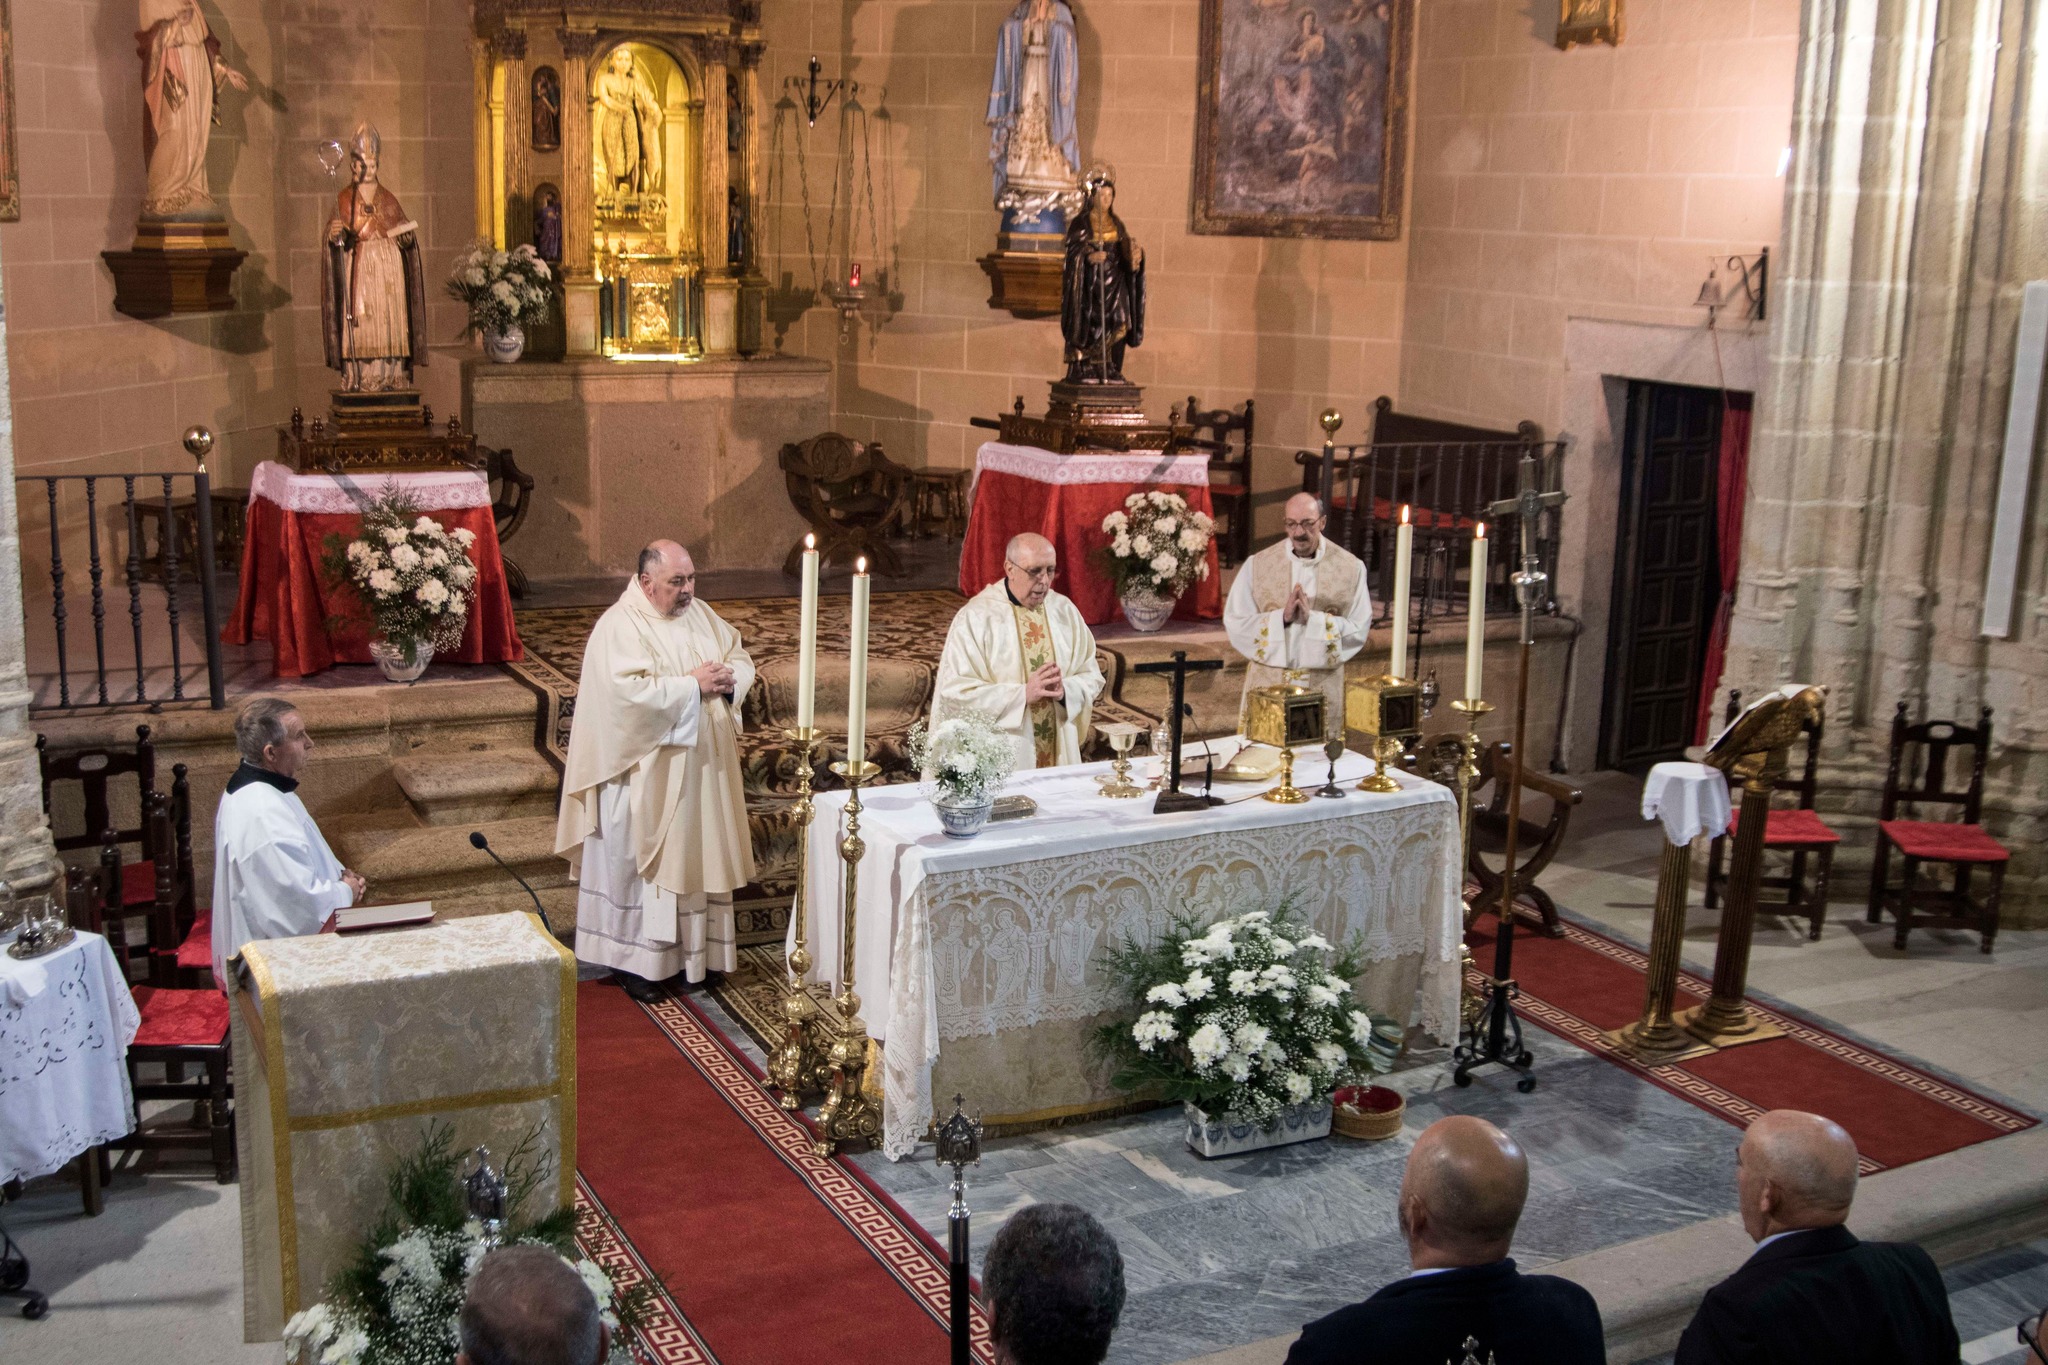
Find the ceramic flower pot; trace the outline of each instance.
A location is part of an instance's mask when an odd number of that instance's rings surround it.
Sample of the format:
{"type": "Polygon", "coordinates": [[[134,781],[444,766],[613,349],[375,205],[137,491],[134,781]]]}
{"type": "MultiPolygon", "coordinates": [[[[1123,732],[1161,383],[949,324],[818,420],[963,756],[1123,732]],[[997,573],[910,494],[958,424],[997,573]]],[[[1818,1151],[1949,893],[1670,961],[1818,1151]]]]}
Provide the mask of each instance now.
{"type": "Polygon", "coordinates": [[[1269,1148],[1328,1137],[1332,1128],[1332,1103],[1326,1096],[1284,1109],[1271,1130],[1231,1112],[1212,1118],[1191,1102],[1184,1103],[1185,1140],[1191,1151],[1205,1159],[1238,1155],[1269,1148]]]}
{"type": "Polygon", "coordinates": [[[1333,1096],[1333,1131],[1345,1136],[1370,1141],[1384,1140],[1396,1136],[1402,1129],[1405,1112],[1405,1097],[1389,1088],[1378,1086],[1349,1086],[1338,1089],[1333,1096]]]}
{"type": "Polygon", "coordinates": [[[962,839],[971,838],[978,834],[987,822],[993,809],[993,799],[974,804],[951,801],[943,796],[932,801],[938,815],[943,833],[949,837],[962,839]]]}
{"type": "Polygon", "coordinates": [[[523,329],[517,323],[500,330],[486,330],[483,334],[483,350],[488,358],[497,363],[513,363],[518,361],[523,354],[526,339],[523,329]]]}
{"type": "Polygon", "coordinates": [[[1158,595],[1142,589],[1132,588],[1123,593],[1120,600],[1125,619],[1132,628],[1141,632],[1154,632],[1162,628],[1170,617],[1177,598],[1158,595]]]}
{"type": "Polygon", "coordinates": [[[423,641],[416,644],[412,663],[407,664],[402,646],[386,641],[371,641],[369,649],[383,676],[391,682],[408,683],[416,681],[425,671],[432,659],[433,645],[423,641]]]}

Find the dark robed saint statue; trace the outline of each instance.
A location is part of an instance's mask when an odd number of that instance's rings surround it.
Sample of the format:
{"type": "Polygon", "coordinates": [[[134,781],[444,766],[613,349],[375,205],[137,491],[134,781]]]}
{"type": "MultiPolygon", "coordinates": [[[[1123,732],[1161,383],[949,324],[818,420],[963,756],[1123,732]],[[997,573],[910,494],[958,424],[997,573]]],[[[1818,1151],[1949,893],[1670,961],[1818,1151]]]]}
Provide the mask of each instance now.
{"type": "Polygon", "coordinates": [[[1115,186],[1112,172],[1099,167],[1086,177],[1087,206],[1070,221],[1066,231],[1061,316],[1067,366],[1066,383],[1123,384],[1122,362],[1126,348],[1142,345],[1145,307],[1144,256],[1114,211],[1115,186]]]}

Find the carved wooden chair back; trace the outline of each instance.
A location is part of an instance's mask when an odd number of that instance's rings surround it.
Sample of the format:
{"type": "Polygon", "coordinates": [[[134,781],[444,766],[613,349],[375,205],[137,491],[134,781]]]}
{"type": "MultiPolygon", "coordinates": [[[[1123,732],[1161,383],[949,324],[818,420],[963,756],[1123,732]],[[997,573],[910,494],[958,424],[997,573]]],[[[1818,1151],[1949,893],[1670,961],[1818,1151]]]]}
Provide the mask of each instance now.
{"type": "Polygon", "coordinates": [[[1890,749],[1879,818],[1889,820],[1897,817],[1901,803],[1911,806],[1926,804],[1962,807],[1961,823],[1974,825],[1980,822],[1983,786],[1992,733],[1992,708],[1982,707],[1977,726],[1967,727],[1945,719],[1908,724],[1908,703],[1902,699],[1896,706],[1891,730],[1890,749]],[[1955,749],[1970,750],[1967,785],[1952,786],[1952,753],[1955,749]],[[1908,763],[1909,750],[1918,761],[1908,763]],[[1906,772],[1917,772],[1917,776],[1909,779],[1906,772]]]}
{"type": "MultiPolygon", "coordinates": [[[[896,521],[910,486],[909,470],[887,458],[880,442],[863,443],[836,432],[829,432],[782,447],[778,460],[792,503],[816,533],[822,562],[849,561],[856,555],[867,555],[875,572],[889,576],[901,572],[900,561],[883,537],[896,521]]],[[[784,569],[795,574],[803,547],[801,540],[792,547],[784,569]]]]}
{"type": "Polygon", "coordinates": [[[527,515],[536,480],[518,466],[509,448],[501,450],[478,446],[484,462],[484,472],[491,490],[493,519],[501,546],[518,530],[527,515]]]}
{"type": "Polygon", "coordinates": [[[147,794],[155,789],[155,754],[149,725],[139,725],[134,749],[94,748],[54,758],[50,755],[46,736],[38,735],[37,745],[44,810],[50,821],[54,845],[59,852],[100,847],[110,837],[120,844],[138,844],[145,859],[155,856],[145,816],[147,794]],[[61,783],[77,783],[82,796],[83,823],[74,833],[60,829],[53,807],[53,790],[61,783]],[[135,780],[137,825],[117,828],[113,811],[116,780],[131,777],[135,780]]]}
{"type": "Polygon", "coordinates": [[[1189,444],[1208,451],[1212,505],[1223,524],[1218,540],[1218,551],[1225,565],[1240,563],[1250,555],[1251,539],[1252,450],[1254,445],[1255,401],[1247,398],[1241,411],[1224,408],[1203,410],[1196,395],[1189,395],[1183,419],[1195,432],[1189,444]]]}

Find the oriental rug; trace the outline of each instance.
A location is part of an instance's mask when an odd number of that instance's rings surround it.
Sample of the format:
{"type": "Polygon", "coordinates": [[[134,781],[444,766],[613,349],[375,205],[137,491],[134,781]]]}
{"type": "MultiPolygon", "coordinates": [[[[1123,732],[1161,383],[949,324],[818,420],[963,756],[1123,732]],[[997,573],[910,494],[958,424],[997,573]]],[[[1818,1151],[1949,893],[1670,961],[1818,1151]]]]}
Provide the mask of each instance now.
{"type": "MultiPolygon", "coordinates": [[[[1517,932],[1511,973],[1522,991],[1516,1003],[1522,1017],[1740,1127],[1776,1107],[1820,1113],[1840,1123],[1856,1141],[1865,1173],[1902,1166],[2036,1126],[2036,1118],[1962,1087],[1922,1067],[1857,1042],[1782,1006],[1750,998],[1751,1011],[1784,1029],[1786,1036],[1737,1046],[1677,1064],[1644,1066],[1616,1052],[1601,1035],[1640,1018],[1645,989],[1646,955],[1634,947],[1567,920],[1561,939],[1517,932]]],[[[1476,961],[1491,965],[1496,921],[1486,917],[1467,934],[1476,961]]],[[[1710,995],[1710,981],[1681,970],[1677,1009],[1701,1003],[1710,995]]],[[[1467,982],[1476,987],[1481,977],[1472,971],[1467,982]]]]}
{"type": "MultiPolygon", "coordinates": [[[[686,1000],[671,997],[643,1007],[606,983],[590,982],[578,990],[579,1064],[579,1173],[603,1227],[615,1228],[622,1246],[612,1252],[661,1281],[664,1299],[675,1304],[669,1363],[711,1359],[729,1365],[790,1365],[827,1360],[852,1365],[940,1364],[948,1359],[949,1278],[945,1252],[852,1163],[816,1157],[807,1120],[781,1111],[752,1065],[686,1000]]],[[[986,1316],[977,1303],[971,1311],[975,1357],[991,1362],[986,1316]]]]}
{"type": "MultiPolygon", "coordinates": [[[[728,599],[712,605],[740,634],[761,678],[744,703],[739,755],[759,882],[735,895],[736,928],[740,944],[778,942],[784,937],[798,851],[796,820],[798,755],[782,734],[793,722],[794,682],[799,644],[799,598],[728,599]]],[[[869,759],[882,765],[882,784],[915,780],[906,745],[911,726],[927,712],[938,659],[951,620],[966,599],[949,589],[876,593],[870,617],[869,759]]],[[[561,772],[573,719],[582,656],[590,631],[607,606],[521,609],[515,619],[527,652],[523,660],[505,665],[537,698],[536,749],[561,772]]],[[[843,599],[827,598],[819,612],[820,696],[834,685],[843,708],[844,666],[850,627],[843,599]]],[[[1111,650],[1098,652],[1111,688],[1095,709],[1096,722],[1129,721],[1149,730],[1157,718],[1115,700],[1123,663],[1111,650]]],[[[830,714],[821,700],[822,751],[814,756],[814,782],[820,791],[841,785],[827,765],[844,757],[843,715],[830,714]]]]}

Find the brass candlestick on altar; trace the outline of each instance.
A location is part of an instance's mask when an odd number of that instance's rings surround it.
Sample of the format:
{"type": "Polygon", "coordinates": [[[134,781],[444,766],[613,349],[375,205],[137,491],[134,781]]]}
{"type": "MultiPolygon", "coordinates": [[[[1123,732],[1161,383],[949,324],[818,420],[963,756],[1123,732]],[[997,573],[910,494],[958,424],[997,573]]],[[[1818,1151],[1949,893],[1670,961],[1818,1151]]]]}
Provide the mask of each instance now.
{"type": "Polygon", "coordinates": [[[1375,771],[1357,783],[1357,790],[1380,793],[1400,792],[1401,786],[1387,771],[1388,762],[1399,755],[1404,739],[1420,734],[1421,692],[1416,682],[1386,674],[1349,681],[1346,691],[1346,727],[1371,738],[1375,771]]]}
{"type": "Polygon", "coordinates": [[[808,832],[814,816],[812,755],[819,737],[814,726],[784,730],[785,739],[797,746],[799,795],[795,809],[798,854],[793,905],[793,946],[787,957],[790,987],[782,1002],[783,1043],[768,1059],[767,1072],[771,1084],[779,1090],[778,1103],[792,1113],[800,1108],[803,1094],[818,1087],[821,1055],[815,1036],[819,1008],[808,979],[813,962],[806,943],[806,915],[808,832]]]}
{"type": "Polygon", "coordinates": [[[830,766],[847,781],[846,830],[839,847],[845,867],[842,936],[843,955],[840,993],[831,1005],[837,1016],[834,1036],[824,1058],[827,1071],[826,1097],[818,1115],[814,1152],[828,1158],[838,1144],[859,1141],[873,1142],[880,1133],[880,1116],[877,1104],[864,1088],[868,1060],[869,1040],[854,985],[858,866],[866,849],[859,835],[860,786],[880,774],[880,766],[849,754],[848,760],[830,766]]]}
{"type": "Polygon", "coordinates": [[[1280,748],[1282,761],[1280,785],[1263,793],[1264,800],[1284,804],[1299,804],[1310,797],[1292,782],[1293,745],[1318,742],[1325,734],[1324,711],[1325,698],[1320,691],[1300,685],[1298,671],[1287,670],[1282,683],[1252,690],[1247,700],[1245,732],[1251,742],[1280,748]]]}
{"type": "Polygon", "coordinates": [[[1706,1003],[1677,1016],[1678,1025],[1698,1040],[1722,1048],[1781,1036],[1784,1030],[1754,1015],[1745,1002],[1746,976],[1762,865],[1763,845],[1773,789],[1786,764],[1788,748],[1825,707],[1825,688],[1808,687],[1796,690],[1785,688],[1750,707],[1716,741],[1703,760],[1742,781],[1742,798],[1719,933],[1711,995],[1706,1003]]]}

